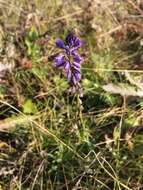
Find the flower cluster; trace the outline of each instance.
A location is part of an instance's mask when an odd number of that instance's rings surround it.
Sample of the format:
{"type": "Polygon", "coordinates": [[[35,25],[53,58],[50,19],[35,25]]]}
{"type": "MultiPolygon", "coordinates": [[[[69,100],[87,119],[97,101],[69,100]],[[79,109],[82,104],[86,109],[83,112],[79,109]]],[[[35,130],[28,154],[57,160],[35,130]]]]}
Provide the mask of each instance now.
{"type": "Polygon", "coordinates": [[[66,37],[64,41],[63,41],[59,38],[56,39],[56,43],[57,47],[63,50],[61,54],[60,52],[55,58],[55,67],[64,69],[67,77],[67,79],[71,87],[71,91],[74,93],[77,91],[81,91],[81,87],[79,82],[81,79],[81,64],[82,60],[80,56],[78,55],[77,51],[81,46],[81,40],[76,36],[75,36],[74,32],[70,32],[66,37]]]}

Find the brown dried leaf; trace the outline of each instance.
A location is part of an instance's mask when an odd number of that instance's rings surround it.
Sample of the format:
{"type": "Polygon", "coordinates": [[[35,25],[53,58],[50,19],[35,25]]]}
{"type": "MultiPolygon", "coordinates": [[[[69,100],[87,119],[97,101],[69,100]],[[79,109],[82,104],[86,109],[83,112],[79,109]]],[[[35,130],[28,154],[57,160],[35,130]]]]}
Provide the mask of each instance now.
{"type": "Polygon", "coordinates": [[[136,88],[128,85],[126,85],[122,83],[120,83],[117,85],[110,83],[111,84],[104,85],[102,88],[107,92],[109,92],[113,94],[120,94],[122,96],[136,96],[143,97],[143,90],[137,89],[136,91],[136,88]]]}

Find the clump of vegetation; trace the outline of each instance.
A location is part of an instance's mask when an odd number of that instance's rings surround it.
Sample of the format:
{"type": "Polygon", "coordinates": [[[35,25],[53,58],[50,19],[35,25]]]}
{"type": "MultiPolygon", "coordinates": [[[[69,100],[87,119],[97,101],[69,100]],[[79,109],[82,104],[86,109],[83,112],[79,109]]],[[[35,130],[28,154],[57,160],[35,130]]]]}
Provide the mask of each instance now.
{"type": "Polygon", "coordinates": [[[80,1],[50,0],[46,1],[38,0],[16,0],[0,1],[0,119],[0,189],[5,190],[55,190],[70,189],[75,190],[79,189],[96,190],[141,190],[143,186],[143,142],[142,125],[143,113],[143,86],[142,82],[143,48],[143,23],[142,19],[143,13],[143,2],[134,0],[119,1],[111,0],[94,0],[80,1]],[[64,44],[60,39],[65,39],[64,44]]]}

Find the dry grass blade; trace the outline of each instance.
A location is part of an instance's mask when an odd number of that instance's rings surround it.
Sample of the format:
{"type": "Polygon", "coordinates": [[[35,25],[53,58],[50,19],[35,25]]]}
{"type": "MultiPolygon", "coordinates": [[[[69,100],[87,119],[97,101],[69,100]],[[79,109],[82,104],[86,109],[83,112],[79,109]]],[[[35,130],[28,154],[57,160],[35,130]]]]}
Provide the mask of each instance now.
{"type": "MultiPolygon", "coordinates": [[[[97,160],[106,173],[113,179],[115,180],[113,181],[116,181],[119,185],[123,187],[127,190],[133,190],[121,182],[119,180],[117,176],[115,175],[114,177],[115,172],[113,175],[108,171],[100,160],[99,155],[98,155],[94,152],[93,152],[97,160]]],[[[107,164],[107,162],[109,167],[109,163],[106,161],[106,165],[107,164]]],[[[102,156],[101,159],[103,159],[102,156]]],[[[112,168],[111,165],[110,168],[112,168]]],[[[105,162],[105,159],[104,160],[105,162]]],[[[119,186],[119,188],[120,188],[120,187],[119,186]]]]}
{"type": "Polygon", "coordinates": [[[21,11],[22,11],[21,7],[16,6],[14,1],[7,1],[9,0],[6,1],[0,0],[0,8],[3,9],[3,8],[9,10],[11,13],[11,11],[18,15],[18,17],[21,11]]]}

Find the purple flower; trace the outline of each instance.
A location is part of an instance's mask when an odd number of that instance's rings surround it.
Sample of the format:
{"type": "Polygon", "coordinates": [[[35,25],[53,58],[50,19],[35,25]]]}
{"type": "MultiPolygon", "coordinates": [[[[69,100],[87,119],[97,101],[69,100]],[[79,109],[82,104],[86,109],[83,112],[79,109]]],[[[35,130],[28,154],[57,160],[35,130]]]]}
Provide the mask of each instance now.
{"type": "Polygon", "coordinates": [[[77,90],[80,91],[81,91],[81,87],[79,83],[79,82],[81,79],[81,67],[82,59],[78,54],[78,50],[81,46],[82,44],[80,39],[76,36],[75,36],[74,32],[70,32],[66,37],[64,41],[63,41],[59,38],[56,39],[56,44],[58,48],[62,49],[62,53],[55,57],[55,66],[56,68],[60,68],[64,69],[65,73],[66,73],[67,79],[71,87],[71,90],[74,94],[77,90]]]}

